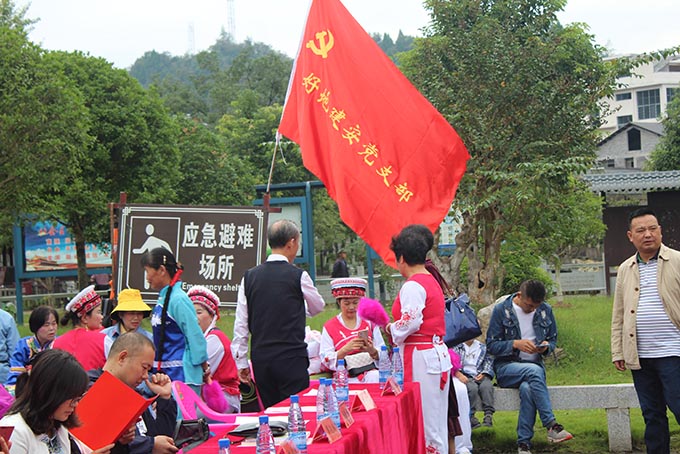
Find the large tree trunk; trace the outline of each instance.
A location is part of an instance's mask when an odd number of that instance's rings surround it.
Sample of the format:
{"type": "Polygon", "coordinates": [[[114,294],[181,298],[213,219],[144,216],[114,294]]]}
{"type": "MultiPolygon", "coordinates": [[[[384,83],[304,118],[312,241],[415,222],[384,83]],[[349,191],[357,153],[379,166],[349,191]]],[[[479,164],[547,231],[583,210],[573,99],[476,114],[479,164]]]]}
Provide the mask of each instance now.
{"type": "Polygon", "coordinates": [[[75,241],[77,258],[78,280],[79,289],[82,289],[89,285],[89,278],[87,274],[87,269],[85,245],[85,240],[83,228],[80,224],[76,222],[70,227],[75,241]]]}
{"type": "Polygon", "coordinates": [[[471,301],[486,306],[492,304],[496,299],[503,277],[502,265],[500,264],[501,242],[505,229],[500,221],[501,213],[496,210],[484,210],[477,214],[479,221],[476,230],[478,237],[466,250],[469,264],[468,279],[468,291],[471,301]]]}
{"type": "MultiPolygon", "coordinates": [[[[466,250],[474,238],[473,233],[474,226],[472,222],[472,217],[464,215],[461,230],[455,237],[456,247],[452,256],[440,256],[436,253],[432,254],[432,259],[442,275],[446,280],[454,291],[459,292],[466,292],[467,285],[462,286],[460,282],[460,267],[466,255],[466,250]]],[[[439,231],[437,231],[435,237],[435,244],[439,244],[439,231]]]]}
{"type": "Polygon", "coordinates": [[[557,303],[563,303],[564,301],[563,290],[561,284],[561,266],[562,260],[558,254],[554,254],[552,257],[552,260],[555,272],[556,298],[557,303]]]}

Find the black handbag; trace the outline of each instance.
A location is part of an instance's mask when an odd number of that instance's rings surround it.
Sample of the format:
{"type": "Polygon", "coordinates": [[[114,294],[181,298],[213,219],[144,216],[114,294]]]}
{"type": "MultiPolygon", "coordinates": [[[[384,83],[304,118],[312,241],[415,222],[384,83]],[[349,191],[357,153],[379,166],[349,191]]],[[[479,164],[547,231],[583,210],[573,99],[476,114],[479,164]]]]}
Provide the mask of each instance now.
{"type": "Polygon", "coordinates": [[[191,448],[209,439],[210,433],[208,422],[203,418],[197,419],[187,420],[183,419],[177,421],[173,438],[176,447],[181,448],[191,448]]]}
{"type": "Polygon", "coordinates": [[[445,325],[446,331],[443,341],[449,348],[459,344],[479,336],[482,332],[474,310],[469,305],[469,297],[463,293],[457,298],[448,298],[445,303],[445,325]]]}
{"type": "MultiPolygon", "coordinates": [[[[240,425],[228,433],[230,435],[248,438],[256,437],[259,429],[259,423],[255,422],[250,423],[245,423],[240,425]]],[[[269,424],[273,437],[284,436],[287,432],[287,424],[288,423],[276,420],[270,420],[269,424]]]]}

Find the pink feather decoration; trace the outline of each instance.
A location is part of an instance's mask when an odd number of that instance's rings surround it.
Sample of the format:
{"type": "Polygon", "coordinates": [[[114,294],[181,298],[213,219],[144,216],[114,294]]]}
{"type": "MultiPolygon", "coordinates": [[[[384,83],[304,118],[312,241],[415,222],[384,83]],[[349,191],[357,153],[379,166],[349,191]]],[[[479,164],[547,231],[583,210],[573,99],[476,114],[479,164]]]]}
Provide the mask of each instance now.
{"type": "Polygon", "coordinates": [[[380,302],[366,297],[362,297],[359,303],[357,311],[359,316],[363,319],[371,322],[379,326],[384,328],[389,321],[389,316],[380,302]]]}
{"type": "Polygon", "coordinates": [[[452,373],[454,374],[459,370],[461,369],[461,361],[460,357],[453,349],[449,349],[449,351],[451,362],[453,368],[452,373]]]}
{"type": "Polygon", "coordinates": [[[204,383],[202,390],[202,396],[207,405],[213,410],[219,413],[225,413],[228,407],[228,403],[220,385],[217,381],[211,379],[208,383],[204,383]]]}

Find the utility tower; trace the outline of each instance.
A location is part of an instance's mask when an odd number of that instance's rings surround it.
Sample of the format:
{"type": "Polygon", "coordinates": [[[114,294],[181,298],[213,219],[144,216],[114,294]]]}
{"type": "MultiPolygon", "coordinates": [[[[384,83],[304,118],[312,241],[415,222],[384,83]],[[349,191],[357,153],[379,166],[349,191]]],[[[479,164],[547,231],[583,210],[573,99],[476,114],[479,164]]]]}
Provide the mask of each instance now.
{"type": "Polygon", "coordinates": [[[227,0],[227,32],[231,39],[234,43],[236,39],[235,34],[235,17],[234,0],[227,0]]]}

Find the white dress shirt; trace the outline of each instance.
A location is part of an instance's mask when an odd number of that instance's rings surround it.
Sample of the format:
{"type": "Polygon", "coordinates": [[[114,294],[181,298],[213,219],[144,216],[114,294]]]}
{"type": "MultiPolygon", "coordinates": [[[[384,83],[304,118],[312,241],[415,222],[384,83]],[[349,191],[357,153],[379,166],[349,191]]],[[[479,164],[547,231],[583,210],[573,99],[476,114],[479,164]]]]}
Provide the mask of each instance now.
{"type": "MultiPolygon", "coordinates": [[[[234,333],[231,347],[232,353],[238,369],[244,369],[249,367],[248,358],[248,342],[249,338],[248,319],[247,301],[244,288],[244,279],[242,278],[238,292],[236,314],[234,326],[234,333]]],[[[315,286],[309,274],[305,271],[303,271],[300,279],[300,283],[304,298],[307,316],[313,316],[324,310],[325,302],[315,286]]],[[[285,256],[278,254],[272,254],[267,258],[267,262],[274,261],[282,261],[289,262],[285,256]]]]}

